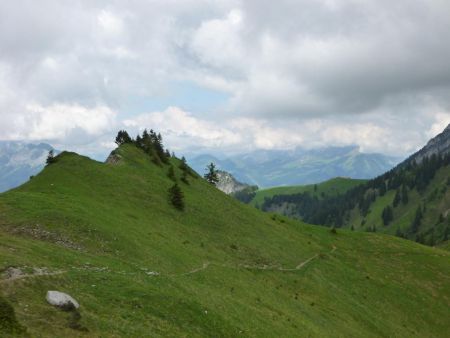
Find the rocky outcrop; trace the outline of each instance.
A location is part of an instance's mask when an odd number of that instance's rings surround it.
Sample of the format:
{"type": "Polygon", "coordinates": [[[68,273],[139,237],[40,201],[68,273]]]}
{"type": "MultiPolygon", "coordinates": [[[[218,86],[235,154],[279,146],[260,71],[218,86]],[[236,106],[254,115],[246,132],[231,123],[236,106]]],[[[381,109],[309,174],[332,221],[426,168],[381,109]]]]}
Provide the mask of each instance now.
{"type": "Polygon", "coordinates": [[[105,163],[109,164],[116,165],[121,162],[122,158],[119,154],[117,154],[113,151],[108,157],[105,162],[105,163]]]}
{"type": "Polygon", "coordinates": [[[444,131],[429,141],[423,148],[409,158],[417,163],[421,163],[425,157],[429,157],[433,155],[445,155],[450,153],[450,123],[444,131]]]}
{"type": "Polygon", "coordinates": [[[217,173],[218,175],[219,180],[217,184],[216,185],[217,188],[227,194],[231,194],[236,192],[241,191],[249,187],[249,185],[238,181],[229,173],[224,171],[219,170],[217,173]]]}

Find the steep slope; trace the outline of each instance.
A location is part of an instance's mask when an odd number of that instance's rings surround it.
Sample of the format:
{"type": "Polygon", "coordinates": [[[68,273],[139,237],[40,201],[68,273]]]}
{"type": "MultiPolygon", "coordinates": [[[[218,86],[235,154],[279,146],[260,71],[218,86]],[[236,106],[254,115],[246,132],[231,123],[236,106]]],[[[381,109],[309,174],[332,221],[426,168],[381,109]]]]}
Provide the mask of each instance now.
{"type": "MultiPolygon", "coordinates": [[[[157,166],[141,149],[126,143],[115,152],[117,160],[107,165],[70,153],[62,153],[57,160],[32,180],[19,188],[0,195],[0,261],[1,279],[0,310],[12,308],[15,312],[5,319],[10,325],[0,326],[4,337],[8,332],[19,332],[23,326],[30,337],[117,337],[276,336],[280,337],[313,336],[376,337],[382,336],[445,337],[449,331],[448,310],[450,303],[450,253],[389,236],[345,231],[332,232],[327,229],[265,214],[226,195],[199,178],[189,178],[189,184],[179,183],[185,195],[186,208],[184,212],[176,210],[167,202],[167,191],[173,183],[167,175],[168,165],[157,166]],[[46,290],[57,290],[69,293],[81,304],[79,315],[58,310],[45,302],[46,290]]],[[[180,178],[179,160],[171,158],[176,174],[180,178]]]]}
{"type": "Polygon", "coordinates": [[[438,154],[442,156],[446,155],[450,153],[450,123],[444,131],[429,141],[425,146],[412,156],[408,159],[417,163],[421,163],[424,158],[430,157],[433,155],[438,155],[438,154]]]}
{"type": "Polygon", "coordinates": [[[450,154],[448,145],[450,144],[450,125],[440,134],[428,142],[426,146],[392,170],[364,184],[349,190],[344,194],[333,196],[320,200],[302,192],[295,194],[280,194],[272,196],[259,206],[265,211],[279,211],[287,215],[296,217],[312,223],[340,227],[347,227],[355,230],[376,231],[393,234],[430,245],[434,245],[448,240],[450,236],[450,154]]]}
{"type": "Polygon", "coordinates": [[[247,154],[237,155],[222,159],[207,155],[198,156],[189,161],[190,165],[199,172],[203,172],[207,164],[214,162],[219,168],[228,172],[241,181],[264,188],[283,186],[301,185],[318,183],[336,177],[350,177],[358,179],[366,179],[375,177],[394,167],[400,160],[379,154],[371,154],[361,153],[358,147],[333,147],[308,150],[299,148],[291,151],[257,151],[247,154]]]}
{"type": "Polygon", "coordinates": [[[44,166],[47,155],[52,148],[50,145],[41,143],[42,144],[30,144],[19,142],[0,141],[0,192],[2,192],[18,186],[28,180],[32,175],[36,175],[44,166]]]}
{"type": "Polygon", "coordinates": [[[323,198],[327,196],[331,196],[344,193],[348,190],[358,185],[365,183],[368,180],[347,178],[341,177],[337,177],[321,183],[316,184],[293,186],[276,187],[267,189],[263,189],[256,192],[254,197],[250,202],[251,205],[258,207],[262,206],[266,198],[269,199],[277,195],[293,195],[307,192],[319,198],[323,198]]]}

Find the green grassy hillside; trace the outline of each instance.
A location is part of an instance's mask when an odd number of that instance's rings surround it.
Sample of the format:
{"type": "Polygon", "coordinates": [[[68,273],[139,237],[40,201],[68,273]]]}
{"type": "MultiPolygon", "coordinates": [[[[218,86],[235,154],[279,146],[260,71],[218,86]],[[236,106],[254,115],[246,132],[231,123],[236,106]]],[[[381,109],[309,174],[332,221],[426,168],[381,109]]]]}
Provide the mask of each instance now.
{"type": "MultiPolygon", "coordinates": [[[[446,337],[450,329],[448,314],[450,303],[450,252],[385,235],[338,230],[336,234],[325,228],[314,226],[263,213],[222,193],[200,178],[189,178],[189,185],[179,182],[185,195],[186,209],[178,212],[167,200],[167,191],[173,182],[167,177],[168,165],[158,166],[141,150],[132,145],[123,145],[116,152],[121,158],[117,164],[103,164],[72,153],[63,153],[40,174],[21,187],[0,195],[0,336],[59,337],[236,337],[381,337],[446,337]],[[47,289],[67,292],[81,303],[78,314],[58,310],[45,302],[47,289]]],[[[178,160],[172,158],[177,177],[181,175],[178,160]]]]}
{"type": "Polygon", "coordinates": [[[408,202],[404,204],[400,202],[397,207],[393,208],[393,219],[386,224],[384,224],[382,216],[383,210],[388,207],[392,207],[396,192],[395,190],[390,190],[383,196],[377,196],[372,203],[365,216],[357,207],[350,213],[350,217],[346,227],[352,227],[357,230],[375,230],[381,232],[392,234],[396,234],[431,245],[435,245],[436,240],[445,238],[445,232],[447,232],[447,241],[450,237],[450,166],[444,166],[437,171],[434,177],[423,191],[419,191],[415,188],[408,191],[408,202]],[[418,227],[419,233],[410,232],[418,208],[420,208],[423,216],[418,227]]]}
{"type": "Polygon", "coordinates": [[[266,189],[258,190],[255,196],[250,203],[252,206],[261,206],[265,198],[270,198],[276,195],[289,195],[307,192],[314,196],[320,198],[324,195],[331,196],[344,192],[354,187],[367,181],[362,179],[354,179],[341,177],[337,177],[321,183],[316,184],[293,186],[285,186],[266,189]]]}
{"type": "Polygon", "coordinates": [[[347,189],[338,194],[323,196],[300,190],[289,192],[267,195],[259,206],[262,210],[279,213],[311,223],[357,230],[388,233],[433,246],[450,239],[450,156],[433,156],[418,164],[408,160],[394,169],[376,178],[347,189]]]}

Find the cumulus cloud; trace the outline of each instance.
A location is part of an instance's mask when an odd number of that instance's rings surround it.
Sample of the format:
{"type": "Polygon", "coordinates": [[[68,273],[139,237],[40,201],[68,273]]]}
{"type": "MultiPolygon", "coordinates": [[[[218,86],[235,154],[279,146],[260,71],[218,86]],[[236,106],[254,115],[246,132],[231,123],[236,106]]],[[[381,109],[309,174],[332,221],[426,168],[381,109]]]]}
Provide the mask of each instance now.
{"type": "Polygon", "coordinates": [[[43,106],[37,103],[33,103],[25,106],[23,111],[19,114],[11,114],[7,116],[7,120],[2,118],[2,132],[5,138],[10,139],[45,140],[60,142],[64,141],[68,143],[85,144],[91,141],[107,132],[111,132],[112,128],[116,125],[115,119],[117,114],[106,106],[100,106],[89,108],[80,105],[54,104],[50,106],[43,106]]]}
{"type": "Polygon", "coordinates": [[[170,107],[164,111],[144,113],[122,122],[125,128],[135,134],[142,132],[144,128],[153,128],[163,133],[166,143],[170,149],[177,151],[200,152],[209,151],[231,153],[250,152],[259,149],[292,149],[298,147],[308,148],[334,146],[359,145],[363,152],[382,152],[394,155],[413,153],[430,138],[443,130],[450,121],[450,115],[431,112],[429,118],[433,122],[431,127],[420,134],[416,133],[419,126],[405,130],[403,119],[393,118],[380,122],[377,114],[372,114],[343,118],[332,116],[325,118],[304,120],[301,124],[295,123],[288,124],[283,121],[274,122],[270,119],[247,117],[239,117],[222,121],[220,126],[215,122],[197,117],[177,107],[170,107]],[[392,135],[390,130],[403,130],[403,132],[392,135]]]}
{"type": "Polygon", "coordinates": [[[194,117],[191,113],[184,111],[177,107],[170,107],[162,112],[153,112],[141,114],[131,119],[125,120],[123,123],[128,130],[132,130],[136,133],[141,133],[144,128],[155,128],[164,135],[170,147],[174,150],[185,150],[188,148],[195,149],[216,148],[226,148],[239,146],[242,141],[240,134],[230,129],[205,120],[194,117]]]}
{"type": "MultiPolygon", "coordinates": [[[[359,143],[364,149],[406,155],[442,129],[450,120],[450,45],[445,43],[450,29],[450,3],[445,0],[370,0],[366,1],[346,0],[291,1],[249,0],[118,1],[84,0],[72,3],[49,0],[34,2],[18,0],[0,3],[0,139],[14,138],[59,140],[62,145],[73,145],[79,132],[92,142],[91,148],[108,144],[102,137],[123,123],[131,128],[154,127],[168,133],[173,148],[211,147],[235,151],[247,148],[276,148],[359,143]],[[170,100],[180,82],[226,94],[229,99],[221,105],[187,113],[181,108],[169,108],[151,113],[144,107],[129,107],[130,99],[148,103],[170,100]]],[[[187,97],[175,104],[189,111],[194,99],[187,97]]]]}

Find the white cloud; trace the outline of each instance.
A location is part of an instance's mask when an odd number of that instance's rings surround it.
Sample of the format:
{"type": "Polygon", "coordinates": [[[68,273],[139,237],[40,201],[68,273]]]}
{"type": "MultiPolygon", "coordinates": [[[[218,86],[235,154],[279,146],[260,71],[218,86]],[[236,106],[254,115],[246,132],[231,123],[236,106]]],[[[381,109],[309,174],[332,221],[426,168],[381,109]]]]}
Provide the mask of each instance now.
{"type": "Polygon", "coordinates": [[[227,128],[220,126],[215,123],[196,118],[191,114],[176,107],[170,107],[162,112],[153,112],[141,114],[132,119],[128,119],[123,122],[124,126],[137,132],[142,132],[145,128],[150,129],[154,129],[162,133],[165,137],[169,146],[175,150],[193,148],[224,148],[232,146],[235,147],[239,145],[242,140],[239,134],[227,128]]]}
{"type": "Polygon", "coordinates": [[[286,123],[275,122],[271,119],[251,118],[235,118],[218,122],[199,118],[177,107],[171,107],[161,112],[151,112],[139,115],[123,122],[125,128],[135,134],[142,132],[144,128],[160,131],[165,138],[165,143],[171,149],[183,152],[225,152],[232,153],[247,152],[259,149],[292,149],[297,147],[310,148],[317,147],[359,145],[364,152],[378,152],[393,155],[402,155],[411,153],[419,148],[431,137],[442,131],[450,120],[450,114],[446,113],[434,115],[434,123],[431,133],[417,133],[417,126],[404,131],[404,119],[390,119],[380,122],[376,113],[344,119],[333,117],[286,123]],[[403,132],[393,134],[390,130],[403,130],[403,132]]]}
{"type": "Polygon", "coordinates": [[[124,25],[122,20],[116,15],[106,10],[101,10],[97,17],[97,20],[99,25],[103,30],[105,32],[108,34],[116,35],[122,33],[124,29],[124,25]]]}
{"type": "Polygon", "coordinates": [[[76,135],[83,135],[83,139],[76,141],[76,143],[85,143],[92,139],[101,135],[106,132],[111,131],[115,124],[116,113],[107,107],[103,106],[98,106],[91,109],[78,105],[54,104],[50,106],[45,106],[35,103],[25,106],[26,113],[15,116],[10,118],[10,122],[14,128],[22,132],[18,135],[13,133],[12,138],[19,138],[33,140],[51,140],[58,141],[65,140],[76,135]]]}
{"type": "MultiPolygon", "coordinates": [[[[173,148],[212,147],[234,151],[246,148],[276,148],[357,143],[365,149],[404,154],[420,146],[449,122],[450,106],[450,45],[445,43],[450,27],[450,2],[442,0],[401,0],[394,2],[386,0],[349,1],[233,0],[136,1],[128,2],[80,1],[73,3],[46,0],[31,3],[25,0],[0,1],[0,138],[53,139],[69,144],[77,141],[79,132],[96,144],[105,144],[101,136],[115,126],[115,121],[126,120],[135,127],[148,124],[165,133],[173,148]],[[176,89],[175,83],[193,84],[225,93],[230,99],[222,106],[187,113],[173,107],[158,113],[140,114],[147,109],[139,107],[127,108],[131,97],[144,106],[161,106],[161,100],[167,102],[176,89]]],[[[198,98],[186,97],[178,106],[194,106],[198,98]]]]}

